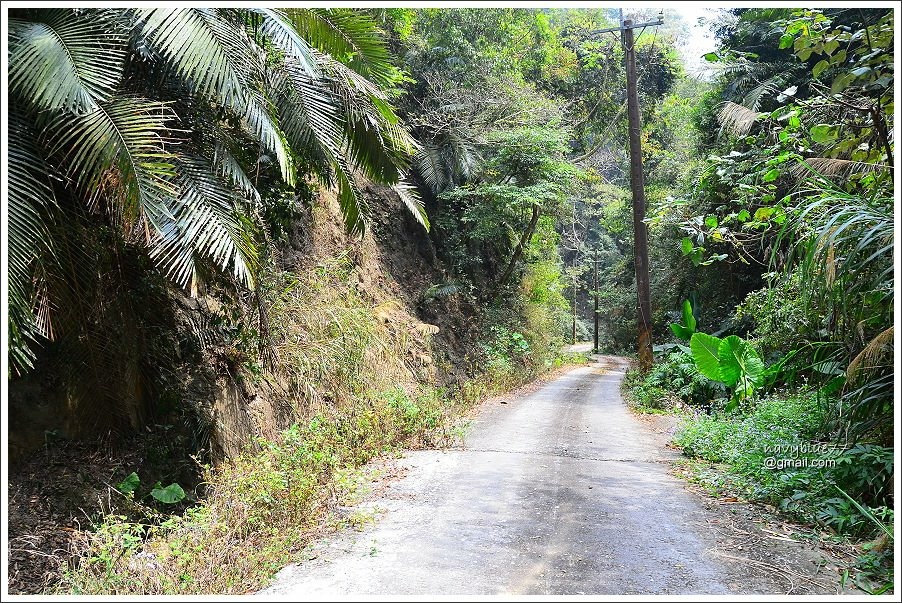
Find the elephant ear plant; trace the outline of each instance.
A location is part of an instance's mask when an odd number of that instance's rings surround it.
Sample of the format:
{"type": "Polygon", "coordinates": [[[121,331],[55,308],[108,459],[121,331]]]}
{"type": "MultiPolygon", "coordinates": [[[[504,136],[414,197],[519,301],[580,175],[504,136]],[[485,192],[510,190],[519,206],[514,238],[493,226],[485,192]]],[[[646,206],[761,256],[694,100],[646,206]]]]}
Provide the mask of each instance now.
{"type": "Polygon", "coordinates": [[[729,412],[736,409],[741,401],[753,395],[756,390],[765,384],[770,371],[765,365],[759,354],[750,343],[735,335],[721,338],[696,331],[690,338],[690,347],[693,358],[700,373],[709,379],[720,382],[733,389],[733,394],[725,409],[729,412]]]}
{"type": "Polygon", "coordinates": [[[692,306],[689,300],[684,300],[682,310],[683,324],[675,323],[670,323],[670,328],[676,337],[685,341],[689,341],[695,333],[697,323],[694,315],[692,306]]]}

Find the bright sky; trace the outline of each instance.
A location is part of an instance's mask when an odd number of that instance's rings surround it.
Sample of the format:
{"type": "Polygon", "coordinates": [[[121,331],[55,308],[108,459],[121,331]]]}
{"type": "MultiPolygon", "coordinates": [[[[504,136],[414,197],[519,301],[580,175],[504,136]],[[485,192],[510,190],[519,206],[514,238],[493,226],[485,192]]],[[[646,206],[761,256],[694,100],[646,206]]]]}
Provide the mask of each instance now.
{"type": "Polygon", "coordinates": [[[705,71],[705,63],[701,56],[715,49],[715,41],[713,35],[706,26],[700,26],[698,22],[699,18],[705,18],[712,19],[715,15],[717,9],[707,8],[697,5],[691,5],[673,9],[681,15],[687,24],[691,25],[690,35],[688,44],[680,49],[683,60],[688,72],[692,74],[698,74],[705,71]]]}

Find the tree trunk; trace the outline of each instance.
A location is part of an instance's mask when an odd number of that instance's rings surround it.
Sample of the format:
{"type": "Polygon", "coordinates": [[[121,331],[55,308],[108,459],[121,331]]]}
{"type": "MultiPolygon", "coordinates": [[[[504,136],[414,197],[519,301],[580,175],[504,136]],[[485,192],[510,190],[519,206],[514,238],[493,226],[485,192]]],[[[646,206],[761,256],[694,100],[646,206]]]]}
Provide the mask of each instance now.
{"type": "Polygon", "coordinates": [[[525,246],[529,243],[537,225],[538,220],[540,216],[540,209],[538,205],[534,205],[532,209],[532,213],[530,221],[522,235],[519,242],[512,255],[505,270],[497,284],[489,302],[491,304],[498,296],[511,277],[518,261],[522,257],[525,246]]]}

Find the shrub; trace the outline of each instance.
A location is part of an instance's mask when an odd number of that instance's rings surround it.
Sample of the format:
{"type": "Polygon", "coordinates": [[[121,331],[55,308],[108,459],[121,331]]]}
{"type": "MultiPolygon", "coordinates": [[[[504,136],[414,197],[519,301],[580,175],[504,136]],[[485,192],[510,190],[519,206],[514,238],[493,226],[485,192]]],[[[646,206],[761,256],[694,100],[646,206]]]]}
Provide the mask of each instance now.
{"type": "Polygon", "coordinates": [[[674,406],[681,401],[696,408],[710,408],[713,400],[722,398],[727,394],[723,384],[712,381],[700,374],[691,355],[680,349],[671,352],[655,365],[644,378],[636,371],[629,371],[624,380],[624,392],[638,406],[656,409],[674,406]]]}
{"type": "Polygon", "coordinates": [[[826,526],[841,534],[867,536],[875,533],[876,527],[853,503],[838,494],[837,485],[875,513],[886,515],[890,499],[893,465],[893,450],[870,444],[859,444],[850,448],[820,443],[816,439],[827,413],[826,406],[815,392],[774,393],[743,415],[711,414],[690,419],[675,439],[686,455],[727,465],[727,487],[750,499],[770,503],[797,519],[826,526]]]}

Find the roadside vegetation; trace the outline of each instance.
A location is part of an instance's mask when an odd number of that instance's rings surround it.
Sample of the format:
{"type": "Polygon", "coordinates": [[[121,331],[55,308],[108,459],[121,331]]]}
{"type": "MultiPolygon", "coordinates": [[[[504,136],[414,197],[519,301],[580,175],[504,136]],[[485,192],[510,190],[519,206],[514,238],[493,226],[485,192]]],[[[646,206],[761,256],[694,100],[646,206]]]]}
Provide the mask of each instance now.
{"type": "MultiPolygon", "coordinates": [[[[288,400],[305,399],[291,426],[271,438],[258,437],[227,461],[216,465],[195,460],[200,473],[197,485],[190,494],[174,483],[175,496],[167,497],[161,484],[141,483],[140,470],[115,485],[109,509],[92,519],[96,523],[74,543],[76,555],[56,591],[60,593],[97,594],[247,593],[264,587],[276,571],[302,557],[305,545],[327,531],[364,525],[369,518],[362,515],[343,516],[339,508],[364,495],[370,481],[363,466],[375,457],[396,455],[405,449],[458,444],[466,426],[465,412],[488,397],[514,388],[559,365],[583,361],[563,354],[555,341],[546,342],[542,355],[533,350],[536,341],[527,329],[526,335],[496,327],[480,352],[487,365],[465,381],[444,387],[411,380],[407,353],[416,337],[431,337],[412,329],[396,329],[379,317],[398,303],[390,300],[373,308],[349,282],[351,263],[343,256],[325,262],[302,283],[295,274],[281,276],[293,282],[279,282],[280,303],[270,306],[272,347],[281,359],[276,371],[262,372],[252,349],[242,356],[244,379],[276,378],[291,390],[288,400]],[[304,333],[304,342],[297,342],[297,333],[304,333]]],[[[544,330],[544,322],[531,327],[544,330]]]]}
{"type": "MultiPolygon", "coordinates": [[[[597,294],[602,353],[632,354],[637,326],[622,46],[616,36],[592,33],[616,23],[611,9],[257,9],[141,8],[9,8],[8,370],[11,466],[10,562],[12,592],[70,594],[242,594],[260,588],[322,530],[369,521],[341,509],[366,489],[365,463],[406,448],[450,445],[459,437],[467,411],[488,396],[517,387],[575,358],[561,352],[572,336],[587,341],[597,294]]],[[[739,9],[721,12],[712,27],[720,48],[707,56],[713,77],[687,73],[680,56],[688,25],[674,12],[636,39],[647,197],[656,364],[648,375],[629,373],[625,388],[636,405],[654,413],[678,408],[686,423],[677,441],[695,462],[695,479],[713,489],[772,504],[792,518],[862,545],[855,584],[878,593],[892,584],[893,366],[893,12],[887,9],[739,9]],[[766,466],[785,457],[832,461],[829,467],[766,466]]]]}
{"type": "Polygon", "coordinates": [[[566,362],[580,362],[561,353],[570,313],[561,276],[558,227],[572,189],[591,177],[568,159],[572,117],[541,83],[566,49],[546,17],[538,11],[289,9],[21,9],[10,11],[10,297],[8,358],[17,454],[23,469],[12,478],[15,512],[11,524],[13,592],[112,594],[244,593],[260,588],[318,532],[356,522],[336,512],[366,461],[410,447],[443,446],[458,440],[466,412],[485,397],[515,388],[566,362]],[[96,459],[93,448],[111,451],[90,476],[82,473],[80,454],[96,459]],[[544,50],[524,55],[538,41],[544,50]]]}
{"type": "Polygon", "coordinates": [[[859,554],[845,577],[866,592],[883,593],[893,588],[893,341],[893,188],[892,107],[893,16],[891,11],[740,9],[719,31],[720,48],[707,57],[720,72],[693,117],[699,150],[709,154],[694,190],[680,192],[657,207],[654,223],[674,227],[669,243],[684,256],[678,267],[693,276],[674,290],[685,298],[673,302],[667,343],[659,346],[659,362],[648,375],[629,374],[624,390],[638,409],[678,409],[685,421],[675,441],[692,460],[692,479],[719,493],[770,504],[789,518],[822,529],[826,538],[857,543],[859,554]]]}

